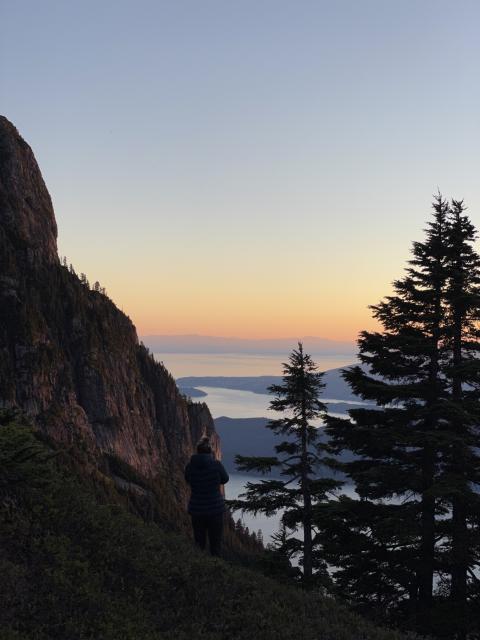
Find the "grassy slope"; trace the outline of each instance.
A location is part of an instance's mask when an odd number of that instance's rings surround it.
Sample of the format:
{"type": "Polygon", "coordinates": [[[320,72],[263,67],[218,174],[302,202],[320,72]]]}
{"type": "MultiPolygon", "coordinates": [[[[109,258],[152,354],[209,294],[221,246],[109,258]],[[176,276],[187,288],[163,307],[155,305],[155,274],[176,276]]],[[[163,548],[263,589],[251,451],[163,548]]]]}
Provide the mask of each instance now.
{"type": "Polygon", "coordinates": [[[84,639],[107,640],[181,640],[185,638],[265,640],[294,638],[326,640],[399,639],[406,636],[376,628],[327,599],[302,593],[298,588],[285,586],[252,570],[207,557],[193,548],[189,540],[180,535],[163,531],[158,525],[145,523],[121,506],[100,503],[89,488],[55,459],[49,459],[50,452],[29,429],[10,424],[0,427],[0,599],[0,637],[4,640],[84,639]]]}

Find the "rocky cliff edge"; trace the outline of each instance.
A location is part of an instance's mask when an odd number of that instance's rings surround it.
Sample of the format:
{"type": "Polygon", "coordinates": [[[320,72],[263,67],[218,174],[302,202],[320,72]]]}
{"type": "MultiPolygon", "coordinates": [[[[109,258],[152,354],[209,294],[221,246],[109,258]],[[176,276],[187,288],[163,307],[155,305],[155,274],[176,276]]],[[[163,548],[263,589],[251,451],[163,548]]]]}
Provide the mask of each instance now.
{"type": "Polygon", "coordinates": [[[174,380],[165,368],[154,360],[145,347],[139,344],[135,328],[128,317],[121,312],[105,294],[92,290],[58,260],[56,240],[57,228],[51,200],[32,150],[6,118],[0,116],[0,407],[19,409],[30,417],[36,426],[60,444],[84,446],[95,459],[116,458],[130,465],[147,478],[171,478],[179,501],[184,501],[186,493],[183,480],[183,467],[202,433],[210,434],[218,455],[221,450],[207,405],[188,402],[179,392],[174,380]]]}

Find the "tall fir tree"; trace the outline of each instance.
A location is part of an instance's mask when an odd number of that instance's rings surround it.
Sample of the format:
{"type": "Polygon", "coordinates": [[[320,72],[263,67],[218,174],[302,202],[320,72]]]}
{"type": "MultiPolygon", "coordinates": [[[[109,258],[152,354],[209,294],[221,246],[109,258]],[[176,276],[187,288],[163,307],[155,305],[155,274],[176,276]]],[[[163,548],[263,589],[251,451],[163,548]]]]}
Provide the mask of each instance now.
{"type": "Polygon", "coordinates": [[[323,374],[317,371],[317,367],[310,356],[304,352],[302,343],[298,343],[298,348],[292,351],[288,363],[284,363],[282,384],[268,387],[274,397],[270,403],[270,409],[282,413],[281,417],[272,420],[266,425],[277,435],[284,438],[275,448],[277,455],[268,457],[248,457],[237,455],[236,462],[239,470],[270,474],[274,468],[280,477],[247,483],[245,493],[238,500],[230,502],[232,507],[256,514],[260,512],[270,516],[282,510],[282,552],[290,557],[299,556],[303,571],[303,585],[309,588],[314,582],[325,581],[327,574],[325,563],[314,551],[314,539],[316,531],[312,518],[314,505],[327,499],[327,494],[342,485],[337,480],[317,477],[317,470],[323,461],[322,454],[324,445],[320,443],[318,427],[313,423],[323,418],[327,408],[318,398],[325,385],[322,380],[323,374]],[[302,539],[294,535],[300,528],[302,539]]]}
{"type": "Polygon", "coordinates": [[[478,537],[478,514],[480,510],[479,490],[480,480],[480,341],[480,258],[474,248],[477,232],[466,214],[463,202],[452,200],[448,238],[446,309],[447,317],[445,335],[447,354],[443,367],[444,375],[449,384],[448,424],[451,430],[449,440],[444,455],[444,484],[451,508],[451,517],[446,530],[449,543],[447,569],[451,575],[450,608],[454,637],[459,640],[464,640],[474,624],[479,625],[479,601],[475,597],[474,583],[478,580],[478,568],[480,564],[480,547],[478,537]]]}
{"type": "Polygon", "coordinates": [[[355,454],[353,461],[332,463],[352,479],[360,499],[343,497],[319,511],[324,523],[323,532],[326,558],[339,567],[334,579],[349,600],[366,611],[408,626],[414,624],[419,632],[463,640],[478,632],[478,569],[480,562],[479,516],[480,445],[480,259],[473,247],[477,232],[464,212],[463,202],[453,200],[450,206],[439,194],[434,203],[434,218],[427,230],[426,241],[413,244],[413,256],[404,278],[393,283],[395,294],[371,309],[383,327],[382,332],[362,332],[359,341],[359,358],[363,366],[352,367],[343,374],[357,395],[376,402],[377,408],[350,410],[350,419],[326,419],[333,453],[348,450],[355,454]]]}
{"type": "Polygon", "coordinates": [[[372,307],[373,314],[383,327],[383,331],[361,333],[359,341],[359,358],[363,366],[355,366],[345,371],[344,376],[356,394],[377,404],[375,408],[350,410],[350,419],[327,418],[327,429],[333,451],[349,450],[355,455],[352,461],[335,463],[355,484],[360,500],[344,498],[337,504],[332,504],[325,538],[332,564],[341,544],[351,545],[351,552],[344,551],[336,579],[347,597],[365,611],[415,628],[423,633],[431,632],[433,623],[433,588],[436,563],[435,520],[445,513],[445,503],[440,497],[440,456],[445,436],[442,420],[446,384],[439,368],[443,357],[444,305],[447,278],[446,255],[449,204],[439,194],[433,203],[434,215],[427,228],[425,241],[413,243],[412,257],[404,277],[394,282],[394,294],[372,307]]]}

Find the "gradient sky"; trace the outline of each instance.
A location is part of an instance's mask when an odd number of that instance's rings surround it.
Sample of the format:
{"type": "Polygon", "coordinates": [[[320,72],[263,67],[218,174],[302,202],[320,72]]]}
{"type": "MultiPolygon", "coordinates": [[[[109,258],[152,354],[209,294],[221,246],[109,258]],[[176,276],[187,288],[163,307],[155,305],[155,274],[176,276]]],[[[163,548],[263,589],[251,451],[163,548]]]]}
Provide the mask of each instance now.
{"type": "Polygon", "coordinates": [[[368,307],[390,291],[390,281],[401,275],[413,239],[420,239],[430,212],[431,196],[439,187],[446,196],[464,197],[474,223],[480,225],[479,171],[480,167],[480,3],[476,0],[209,1],[89,0],[36,1],[0,0],[0,112],[12,120],[33,148],[54,201],[58,224],[60,252],[93,281],[99,279],[116,303],[130,315],[140,334],[188,333],[266,337],[314,335],[353,340],[360,329],[373,327],[368,307]]]}

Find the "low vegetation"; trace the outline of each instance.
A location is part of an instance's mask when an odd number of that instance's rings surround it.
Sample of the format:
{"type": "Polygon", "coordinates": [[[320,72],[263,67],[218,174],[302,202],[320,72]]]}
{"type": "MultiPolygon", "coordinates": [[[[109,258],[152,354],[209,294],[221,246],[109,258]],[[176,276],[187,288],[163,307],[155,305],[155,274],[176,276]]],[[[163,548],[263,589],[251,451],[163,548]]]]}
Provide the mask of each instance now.
{"type": "Polygon", "coordinates": [[[62,455],[48,447],[33,430],[4,415],[0,420],[0,598],[0,637],[4,640],[88,639],[117,640],[138,640],[202,638],[208,639],[297,638],[331,640],[369,639],[392,640],[406,637],[392,631],[379,629],[337,605],[334,601],[284,585],[255,571],[224,560],[212,559],[197,551],[186,536],[163,530],[157,523],[147,523],[117,503],[100,501],[89,484],[64,463],[62,455]]]}

